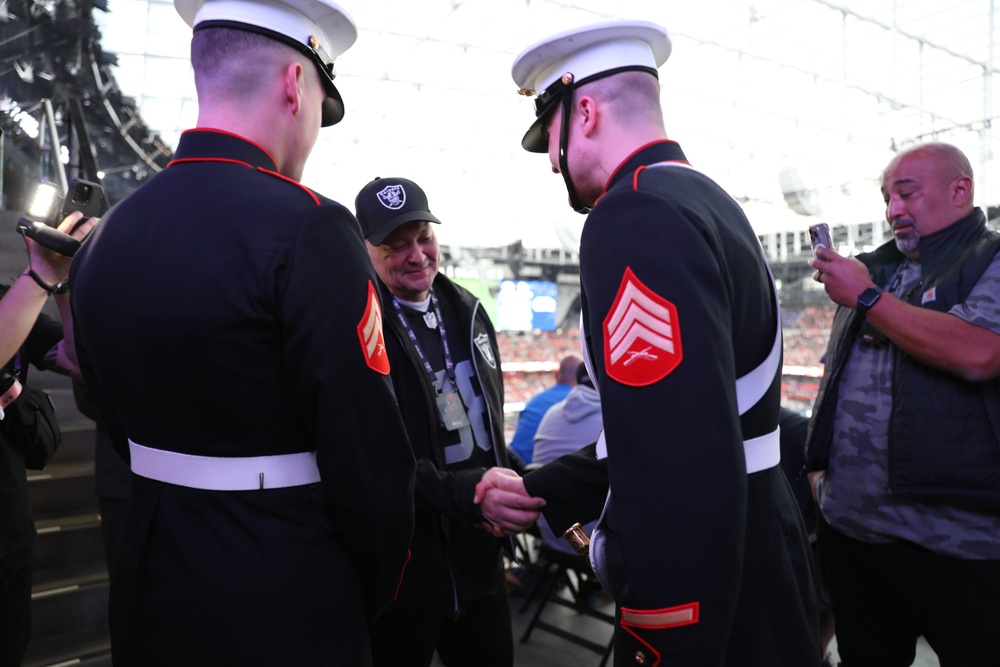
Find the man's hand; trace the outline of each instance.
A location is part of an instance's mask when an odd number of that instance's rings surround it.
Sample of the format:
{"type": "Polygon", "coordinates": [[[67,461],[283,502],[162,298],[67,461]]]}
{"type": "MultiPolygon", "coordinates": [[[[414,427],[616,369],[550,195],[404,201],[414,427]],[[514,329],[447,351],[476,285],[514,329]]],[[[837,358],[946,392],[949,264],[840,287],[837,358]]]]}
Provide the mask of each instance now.
{"type": "Polygon", "coordinates": [[[474,499],[475,504],[480,505],[483,515],[490,524],[481,526],[496,537],[515,534],[523,532],[537,521],[540,510],[545,504],[544,499],[531,497],[527,492],[520,476],[511,469],[495,467],[486,471],[475,488],[474,499]]]}
{"type": "Polygon", "coordinates": [[[857,259],[843,257],[834,251],[824,247],[818,247],[815,252],[817,256],[809,260],[808,264],[817,271],[813,276],[814,280],[823,284],[828,296],[837,304],[854,309],[857,305],[858,298],[865,289],[874,286],[868,268],[857,259]]]}

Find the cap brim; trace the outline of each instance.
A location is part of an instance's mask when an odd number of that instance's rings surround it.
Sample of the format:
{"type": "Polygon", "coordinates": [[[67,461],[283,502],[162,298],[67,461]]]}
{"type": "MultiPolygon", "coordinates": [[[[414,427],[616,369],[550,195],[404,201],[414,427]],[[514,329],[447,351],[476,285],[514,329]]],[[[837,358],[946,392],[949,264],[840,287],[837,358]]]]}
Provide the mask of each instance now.
{"type": "Polygon", "coordinates": [[[548,153],[548,141],[544,130],[549,117],[554,111],[560,98],[554,98],[548,109],[542,111],[523,136],[521,144],[523,149],[529,152],[538,153],[548,153]]]}
{"type": "Polygon", "coordinates": [[[343,101],[338,91],[332,84],[326,85],[327,95],[322,104],[322,117],[321,126],[326,127],[339,123],[343,118],[345,113],[343,101]]]}
{"type": "Polygon", "coordinates": [[[544,134],[543,127],[546,117],[540,117],[534,122],[523,136],[521,144],[524,150],[534,153],[548,153],[548,143],[544,134]]]}
{"type": "Polygon", "coordinates": [[[345,112],[344,105],[341,95],[335,85],[334,81],[332,60],[325,62],[322,54],[315,49],[295,47],[307,54],[316,66],[327,95],[322,105],[321,127],[327,127],[338,123],[343,119],[345,112]]]}
{"type": "Polygon", "coordinates": [[[414,210],[389,219],[384,222],[369,233],[366,238],[370,243],[376,246],[381,245],[396,229],[404,224],[415,221],[425,221],[433,223],[441,224],[440,220],[428,211],[414,210]]]}

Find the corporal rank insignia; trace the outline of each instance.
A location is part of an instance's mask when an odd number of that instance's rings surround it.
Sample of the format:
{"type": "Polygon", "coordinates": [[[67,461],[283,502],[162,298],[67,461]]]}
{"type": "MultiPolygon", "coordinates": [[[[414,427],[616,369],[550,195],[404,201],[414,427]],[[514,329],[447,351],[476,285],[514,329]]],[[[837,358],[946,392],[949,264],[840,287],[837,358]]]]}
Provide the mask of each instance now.
{"type": "Polygon", "coordinates": [[[488,335],[485,333],[480,333],[475,337],[474,341],[477,347],[491,368],[496,369],[496,359],[495,359],[488,335]]]}
{"type": "Polygon", "coordinates": [[[613,379],[628,386],[645,386],[653,384],[669,375],[680,363],[683,357],[679,324],[675,305],[658,295],[638,280],[631,269],[627,267],[614,303],[604,321],[604,353],[606,372],[613,379]]]}
{"type": "Polygon", "coordinates": [[[367,306],[364,314],[357,327],[359,337],[366,364],[373,370],[383,375],[388,375],[390,371],[390,366],[385,347],[383,335],[382,313],[375,289],[370,280],[368,286],[367,306]]]}

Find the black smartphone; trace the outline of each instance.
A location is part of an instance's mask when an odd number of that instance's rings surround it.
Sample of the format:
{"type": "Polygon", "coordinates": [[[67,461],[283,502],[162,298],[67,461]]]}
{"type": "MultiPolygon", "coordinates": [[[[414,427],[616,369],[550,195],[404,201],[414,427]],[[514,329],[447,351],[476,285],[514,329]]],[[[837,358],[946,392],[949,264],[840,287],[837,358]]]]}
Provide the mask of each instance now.
{"type": "Polygon", "coordinates": [[[62,203],[60,219],[54,222],[57,226],[66,216],[75,211],[80,211],[84,214],[81,222],[89,218],[99,216],[102,212],[104,189],[100,184],[80,179],[76,179],[70,182],[67,194],[62,203]]]}
{"type": "Polygon", "coordinates": [[[104,193],[104,189],[100,184],[80,179],[75,179],[70,182],[66,196],[59,202],[58,189],[51,183],[41,183],[35,198],[27,214],[18,221],[17,228],[18,232],[34,240],[44,247],[66,256],[73,256],[81,245],[80,241],[55,229],[67,215],[75,211],[83,212],[83,216],[77,225],[101,213],[104,193]]]}
{"type": "Polygon", "coordinates": [[[810,227],[809,230],[811,245],[814,252],[820,246],[832,249],[832,244],[829,226],[827,223],[819,223],[810,227]]]}

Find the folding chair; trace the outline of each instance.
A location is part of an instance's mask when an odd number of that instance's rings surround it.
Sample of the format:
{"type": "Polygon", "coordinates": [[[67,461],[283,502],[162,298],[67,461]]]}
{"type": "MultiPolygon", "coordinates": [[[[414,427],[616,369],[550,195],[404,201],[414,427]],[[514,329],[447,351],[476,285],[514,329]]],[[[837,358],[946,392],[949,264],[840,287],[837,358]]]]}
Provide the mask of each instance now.
{"type": "Polygon", "coordinates": [[[540,575],[520,611],[524,612],[534,599],[539,599],[538,607],[521,638],[520,643],[527,643],[534,629],[544,630],[597,653],[602,656],[599,667],[605,667],[613,648],[613,635],[606,645],[595,642],[581,634],[575,633],[540,618],[548,603],[553,603],[574,610],[580,614],[607,622],[614,628],[615,617],[588,604],[580,583],[586,578],[593,578],[593,572],[586,557],[557,550],[540,541],[537,563],[544,560],[540,575]],[[560,594],[560,582],[569,591],[571,600],[560,594]]]}

